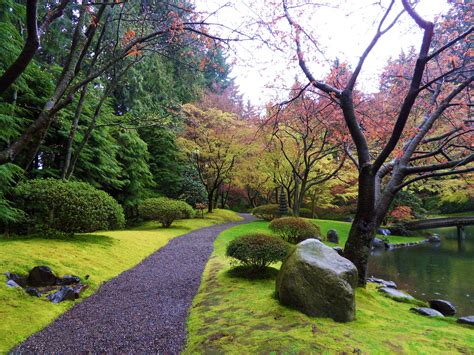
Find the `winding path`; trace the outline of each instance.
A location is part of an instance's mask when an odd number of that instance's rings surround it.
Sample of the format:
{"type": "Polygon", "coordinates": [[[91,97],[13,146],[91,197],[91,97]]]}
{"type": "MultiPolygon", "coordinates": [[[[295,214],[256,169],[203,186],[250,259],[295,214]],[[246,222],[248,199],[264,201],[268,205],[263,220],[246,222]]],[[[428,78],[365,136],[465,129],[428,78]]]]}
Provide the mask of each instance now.
{"type": "Polygon", "coordinates": [[[186,319],[194,297],[198,290],[202,273],[213,249],[213,242],[220,232],[233,226],[246,223],[254,218],[249,215],[243,215],[244,221],[221,224],[197,230],[173,239],[165,246],[148,257],[135,267],[128,270],[101,286],[97,292],[72,308],[43,330],[33,335],[11,352],[14,353],[84,353],[88,352],[127,353],[154,353],[177,354],[184,348],[186,337],[186,319]]]}

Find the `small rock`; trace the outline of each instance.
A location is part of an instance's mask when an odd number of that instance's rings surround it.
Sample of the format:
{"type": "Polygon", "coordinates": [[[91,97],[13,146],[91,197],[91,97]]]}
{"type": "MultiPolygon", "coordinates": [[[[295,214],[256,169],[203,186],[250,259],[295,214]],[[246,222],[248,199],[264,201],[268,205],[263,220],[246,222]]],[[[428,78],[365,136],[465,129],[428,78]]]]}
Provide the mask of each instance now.
{"type": "Polygon", "coordinates": [[[380,228],[377,230],[377,234],[383,235],[386,236],[391,234],[391,231],[388,229],[380,228]]]}
{"type": "Polygon", "coordinates": [[[470,325],[473,326],[474,326],[474,315],[472,316],[468,316],[459,318],[457,321],[457,323],[470,325]]]}
{"type": "Polygon", "coordinates": [[[49,267],[45,266],[35,266],[30,272],[28,278],[28,284],[35,287],[42,286],[51,286],[57,284],[57,278],[49,267]]]}
{"type": "Polygon", "coordinates": [[[27,281],[26,277],[22,276],[18,274],[8,272],[4,274],[8,280],[11,280],[21,287],[25,287],[27,285],[27,281]]]}
{"type": "Polygon", "coordinates": [[[26,293],[32,296],[39,297],[41,296],[41,294],[37,288],[31,287],[27,287],[25,290],[26,293]]]}
{"type": "Polygon", "coordinates": [[[386,244],[382,239],[378,238],[374,238],[372,245],[373,248],[386,248],[386,244]]]}
{"type": "Polygon", "coordinates": [[[436,310],[431,308],[425,307],[417,307],[415,308],[411,308],[410,310],[415,312],[421,315],[425,316],[434,317],[436,316],[443,317],[443,314],[436,310]]]}
{"type": "Polygon", "coordinates": [[[333,248],[340,256],[344,257],[343,250],[341,247],[333,247],[333,248]]]}
{"type": "Polygon", "coordinates": [[[76,299],[80,297],[80,295],[84,290],[88,288],[88,285],[85,285],[81,283],[77,284],[78,285],[73,286],[74,294],[75,292],[75,297],[76,299]]]}
{"type": "Polygon", "coordinates": [[[47,296],[48,299],[53,303],[57,303],[61,302],[65,300],[75,300],[76,298],[76,294],[73,288],[69,286],[62,286],[59,290],[47,296]]]}
{"type": "Polygon", "coordinates": [[[415,299],[410,295],[402,291],[387,287],[383,287],[378,290],[378,291],[382,293],[386,294],[393,297],[410,300],[411,300],[415,299]]]}
{"type": "Polygon", "coordinates": [[[389,281],[378,278],[372,277],[370,277],[366,280],[369,282],[376,283],[384,286],[385,287],[393,288],[396,289],[397,287],[396,283],[392,281],[389,281]]]}
{"type": "Polygon", "coordinates": [[[19,285],[14,281],[10,279],[8,280],[7,280],[6,284],[7,286],[12,288],[15,287],[22,287],[19,285]]]}
{"type": "Polygon", "coordinates": [[[60,285],[67,285],[76,284],[80,282],[81,280],[78,276],[70,275],[65,275],[63,278],[59,279],[58,278],[57,284],[60,285]]]}
{"type": "Polygon", "coordinates": [[[454,316],[456,313],[456,309],[454,305],[448,301],[440,299],[436,299],[434,300],[430,300],[429,303],[430,307],[440,312],[445,316],[454,316]]]}
{"type": "Polygon", "coordinates": [[[339,243],[339,237],[337,231],[333,229],[330,229],[327,233],[327,241],[333,243],[339,243]]]}
{"type": "Polygon", "coordinates": [[[437,234],[433,234],[429,236],[428,241],[431,243],[440,243],[441,241],[441,239],[439,235],[437,234]]]}

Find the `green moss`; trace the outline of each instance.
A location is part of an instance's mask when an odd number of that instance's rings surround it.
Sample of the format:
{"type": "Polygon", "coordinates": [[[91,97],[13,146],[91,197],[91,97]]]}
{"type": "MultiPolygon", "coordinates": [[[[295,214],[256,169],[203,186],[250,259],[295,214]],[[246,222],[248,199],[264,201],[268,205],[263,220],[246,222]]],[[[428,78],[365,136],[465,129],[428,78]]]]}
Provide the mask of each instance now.
{"type": "MultiPolygon", "coordinates": [[[[357,313],[356,320],[350,323],[336,323],[330,319],[312,318],[294,310],[281,306],[273,296],[275,285],[274,279],[243,279],[232,277],[229,261],[225,256],[226,244],[238,236],[250,232],[268,232],[266,226],[269,222],[254,222],[249,224],[238,226],[223,232],[215,242],[215,249],[203,275],[203,280],[188,320],[188,341],[185,353],[205,353],[209,352],[232,353],[352,353],[358,349],[365,353],[472,353],[474,349],[474,340],[472,329],[455,323],[453,318],[434,319],[420,316],[409,311],[413,304],[397,302],[380,294],[371,283],[366,289],[357,289],[356,294],[357,313]]],[[[325,233],[330,228],[337,229],[344,244],[346,236],[343,231],[348,231],[349,225],[343,222],[315,221],[325,233]]]]}
{"type": "MultiPolygon", "coordinates": [[[[203,218],[177,221],[171,228],[161,228],[158,222],[148,222],[132,230],[109,231],[91,234],[76,235],[72,238],[52,239],[36,237],[26,237],[11,239],[0,237],[0,273],[11,272],[26,274],[34,265],[48,265],[57,275],[72,274],[80,276],[91,275],[86,282],[89,286],[83,298],[89,296],[103,283],[137,264],[146,257],[166,244],[170,239],[196,229],[224,222],[240,220],[242,218],[230,211],[217,210],[203,218]]],[[[32,297],[19,289],[8,288],[4,283],[5,278],[0,277],[0,353],[4,353],[30,335],[44,327],[72,306],[74,302],[65,302],[58,304],[53,304],[46,300],[32,297]]]]}

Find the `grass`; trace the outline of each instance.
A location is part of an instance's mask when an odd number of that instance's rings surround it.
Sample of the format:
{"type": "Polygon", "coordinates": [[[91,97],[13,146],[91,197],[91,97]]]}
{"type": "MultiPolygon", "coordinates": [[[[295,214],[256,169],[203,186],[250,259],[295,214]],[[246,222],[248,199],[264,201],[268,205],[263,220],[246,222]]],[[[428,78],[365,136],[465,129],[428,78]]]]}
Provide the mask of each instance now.
{"type": "MultiPolygon", "coordinates": [[[[224,222],[242,219],[232,211],[216,210],[213,214],[208,214],[203,218],[176,221],[171,228],[164,229],[155,222],[148,222],[134,229],[102,232],[75,236],[71,238],[56,239],[23,237],[10,239],[0,237],[0,270],[2,274],[8,271],[22,274],[26,274],[34,265],[47,265],[58,275],[71,274],[80,276],[91,275],[86,282],[90,287],[85,292],[83,298],[89,296],[103,283],[137,264],[146,257],[166,244],[173,238],[196,229],[224,222]]],[[[4,353],[51,322],[61,314],[74,305],[74,302],[65,302],[58,304],[53,304],[43,298],[39,299],[28,295],[20,289],[8,288],[3,281],[0,286],[0,353],[4,353]]]]}
{"type": "MultiPolygon", "coordinates": [[[[237,278],[231,271],[229,259],[225,257],[226,244],[238,236],[249,232],[266,231],[266,222],[255,222],[225,230],[216,240],[214,251],[204,273],[201,287],[194,301],[188,321],[188,342],[184,353],[234,353],[238,354],[257,353],[350,353],[357,352],[382,354],[389,353],[421,353],[425,354],[446,353],[474,353],[474,339],[472,331],[469,327],[456,324],[454,318],[426,318],[408,311],[413,305],[394,301],[377,292],[374,285],[356,291],[357,316],[355,321],[348,323],[337,323],[329,319],[309,317],[297,311],[281,306],[273,296],[275,284],[274,277],[276,270],[268,273],[272,277],[265,279],[249,279],[237,278]]],[[[328,228],[338,229],[343,244],[348,226],[341,222],[316,221],[325,233],[328,228]]]]}
{"type": "MultiPolygon", "coordinates": [[[[321,232],[324,237],[330,228],[336,230],[339,236],[339,244],[331,243],[327,242],[326,244],[332,246],[338,245],[342,247],[344,246],[347,240],[349,232],[351,227],[351,223],[347,222],[336,221],[330,220],[324,220],[314,219],[313,222],[320,227],[321,232]]],[[[241,227],[248,232],[258,232],[272,234],[268,227],[269,222],[265,221],[256,221],[241,227]]],[[[397,244],[409,242],[414,242],[421,241],[425,239],[424,237],[415,237],[393,236],[387,236],[387,237],[379,235],[380,238],[387,238],[389,243],[393,244],[397,244]]]]}

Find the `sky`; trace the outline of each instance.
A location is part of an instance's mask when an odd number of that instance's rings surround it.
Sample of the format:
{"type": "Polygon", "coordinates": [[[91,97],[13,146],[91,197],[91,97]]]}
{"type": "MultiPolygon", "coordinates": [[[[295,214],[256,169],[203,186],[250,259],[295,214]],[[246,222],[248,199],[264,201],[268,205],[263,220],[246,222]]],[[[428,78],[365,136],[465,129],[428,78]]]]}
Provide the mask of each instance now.
{"type": "MultiPolygon", "coordinates": [[[[287,95],[287,90],[296,79],[305,80],[300,69],[295,63],[294,52],[291,48],[292,42],[289,38],[281,40],[282,35],[290,33],[290,28],[285,19],[272,26],[272,31],[280,31],[275,40],[269,34],[269,30],[255,27],[254,22],[256,18],[267,19],[271,16],[278,16],[282,8],[271,9],[264,0],[253,1],[247,0],[238,0],[233,2],[225,0],[196,0],[197,11],[213,12],[221,9],[207,19],[211,22],[225,25],[229,28],[238,28],[245,33],[260,34],[273,44],[278,44],[280,50],[263,45],[261,41],[246,41],[230,43],[229,59],[233,64],[232,74],[245,100],[250,100],[253,105],[262,106],[272,100],[283,100],[287,95]]],[[[305,58],[310,68],[317,78],[323,78],[328,69],[327,63],[336,59],[348,62],[353,68],[374,34],[376,27],[383,13],[383,9],[379,4],[386,7],[390,0],[335,0],[329,1],[289,0],[289,4],[306,4],[294,8],[292,15],[305,30],[311,33],[322,53],[318,52],[310,42],[306,40],[305,58]]],[[[400,18],[396,25],[381,39],[366,61],[359,80],[359,89],[368,92],[376,92],[378,85],[378,75],[389,58],[398,56],[402,50],[407,50],[411,46],[418,48],[421,42],[422,32],[414,23],[412,19],[405,13],[400,18]]],[[[438,15],[448,10],[447,0],[421,0],[416,8],[418,13],[428,20],[433,20],[438,15]]],[[[402,9],[401,0],[396,0],[392,13],[386,20],[393,19],[402,9]]],[[[221,28],[219,32],[227,31],[221,28]]]]}

